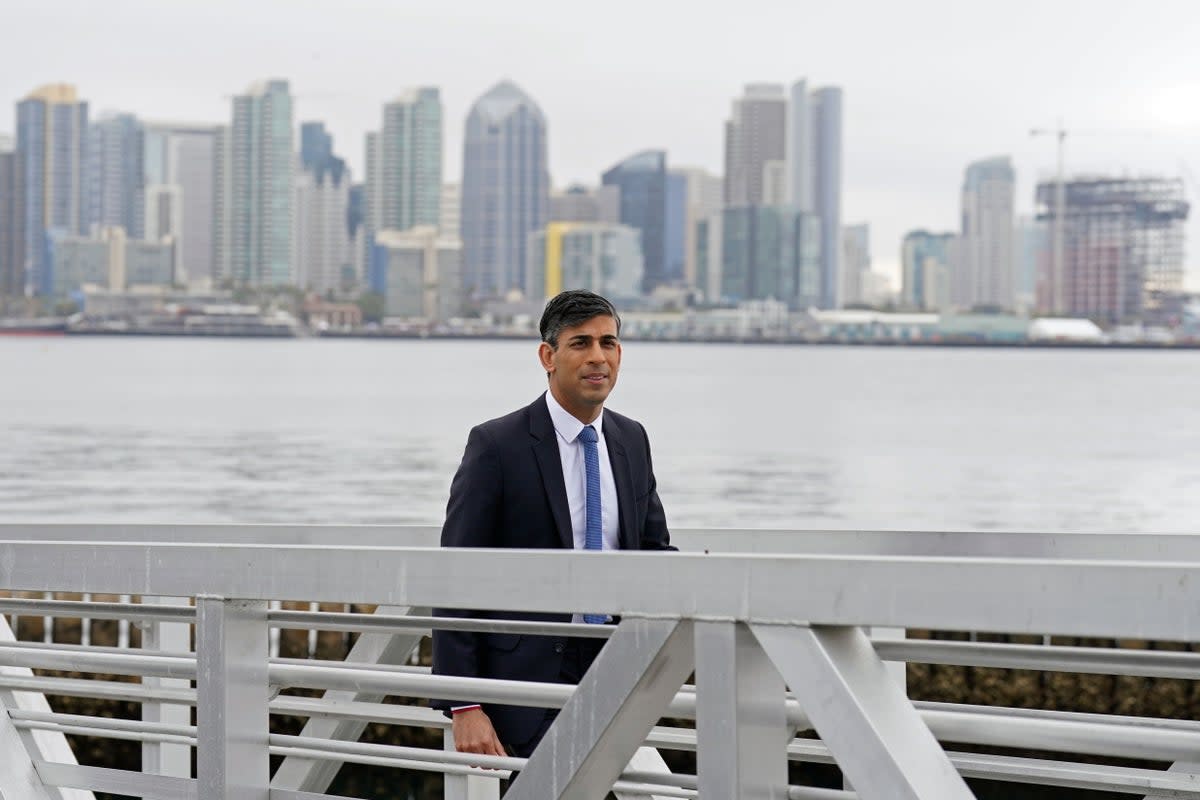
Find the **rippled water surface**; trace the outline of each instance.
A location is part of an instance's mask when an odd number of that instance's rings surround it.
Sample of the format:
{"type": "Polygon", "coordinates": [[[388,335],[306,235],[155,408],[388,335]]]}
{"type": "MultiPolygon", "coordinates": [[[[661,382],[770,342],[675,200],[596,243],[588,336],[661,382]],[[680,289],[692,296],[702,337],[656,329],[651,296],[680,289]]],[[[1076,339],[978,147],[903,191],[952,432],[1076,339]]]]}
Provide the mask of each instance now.
{"type": "MultiPolygon", "coordinates": [[[[1194,531],[1200,527],[1200,353],[674,345],[630,342],[610,407],[643,420],[651,436],[661,494],[673,525],[730,527],[1194,531]]],[[[7,521],[438,523],[469,426],[529,402],[544,388],[533,343],[213,340],[0,337],[0,519],[7,521]]]]}

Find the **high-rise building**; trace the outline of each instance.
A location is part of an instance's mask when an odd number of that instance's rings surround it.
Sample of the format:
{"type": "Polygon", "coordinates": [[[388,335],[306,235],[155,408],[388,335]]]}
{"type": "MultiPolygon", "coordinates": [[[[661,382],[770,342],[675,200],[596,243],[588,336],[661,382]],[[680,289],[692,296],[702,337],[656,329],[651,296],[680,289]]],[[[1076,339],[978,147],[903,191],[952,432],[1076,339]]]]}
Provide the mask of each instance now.
{"type": "Polygon", "coordinates": [[[331,148],[327,158],[306,163],[302,161],[296,176],[294,204],[294,225],[293,260],[296,286],[319,292],[348,289],[357,283],[351,239],[347,222],[351,183],[350,173],[343,160],[335,157],[331,148]]]}
{"type": "Polygon", "coordinates": [[[901,258],[902,272],[901,305],[907,308],[926,311],[949,309],[951,304],[951,291],[958,253],[958,237],[952,233],[933,233],[923,230],[910,231],[903,239],[901,258]]]}
{"type": "Polygon", "coordinates": [[[105,115],[90,123],[87,133],[87,144],[84,164],[85,230],[90,230],[94,226],[121,226],[131,237],[142,238],[144,231],[144,141],[143,126],[133,114],[122,113],[105,115]]]}
{"type": "Polygon", "coordinates": [[[840,294],[842,305],[860,304],[866,302],[868,274],[871,270],[871,259],[869,241],[869,224],[864,223],[844,227],[842,238],[843,255],[842,260],[842,289],[840,294]]]}
{"type": "Polygon", "coordinates": [[[658,286],[671,282],[666,266],[667,252],[667,220],[668,198],[666,155],[665,151],[647,150],[636,154],[615,165],[603,174],[602,183],[606,186],[615,186],[619,191],[620,223],[638,230],[641,235],[641,250],[644,263],[642,291],[648,293],[658,286]]]}
{"type": "Polygon", "coordinates": [[[841,272],[842,240],[841,228],[842,180],[842,143],[843,91],[836,87],[827,87],[809,91],[806,80],[798,80],[791,86],[788,101],[786,141],[786,159],[783,191],[788,203],[799,209],[816,215],[820,220],[822,249],[820,307],[826,309],[836,308],[845,303],[840,296],[844,281],[841,272]]]}
{"type": "Polygon", "coordinates": [[[217,127],[211,124],[176,122],[143,122],[142,133],[144,148],[143,172],[145,188],[143,234],[146,239],[156,241],[169,234],[175,242],[176,280],[198,287],[210,286],[213,282],[214,244],[215,185],[217,145],[217,127]]]}
{"type": "Polygon", "coordinates": [[[244,286],[280,286],[293,284],[292,235],[295,159],[293,143],[293,104],[288,82],[276,79],[254,83],[244,94],[233,97],[231,126],[218,134],[217,147],[215,220],[220,229],[214,232],[216,279],[244,286]]]}
{"type": "Polygon", "coordinates": [[[813,115],[807,82],[803,79],[793,83],[790,88],[788,100],[785,149],[787,202],[802,211],[815,212],[815,160],[813,115]]]}
{"type": "Polygon", "coordinates": [[[318,173],[333,167],[334,163],[341,160],[335,157],[333,149],[333,139],[331,134],[327,131],[323,122],[317,121],[300,123],[300,134],[301,146],[300,151],[301,167],[313,173],[318,173]]]}
{"type": "Polygon", "coordinates": [[[1014,292],[1014,310],[1024,314],[1036,309],[1039,263],[1043,253],[1049,253],[1051,244],[1049,227],[1044,221],[1040,221],[1032,216],[1026,215],[1018,218],[1014,228],[1014,259],[1013,270],[1014,292]]]}
{"type": "Polygon", "coordinates": [[[54,84],[40,87],[17,104],[16,176],[17,220],[15,228],[21,276],[27,293],[49,295],[54,281],[47,258],[47,233],[54,228],[69,234],[81,234],[85,228],[84,175],[88,105],[79,99],[75,87],[67,84],[54,84]]]}
{"type": "Polygon", "coordinates": [[[433,226],[417,226],[404,231],[381,230],[375,235],[369,273],[369,287],[384,298],[386,316],[405,318],[420,318],[430,321],[443,321],[460,314],[463,306],[462,267],[462,243],[458,238],[442,234],[433,226]]]}
{"type": "Polygon", "coordinates": [[[377,182],[378,186],[368,190],[378,199],[378,218],[372,229],[404,230],[419,225],[439,227],[442,184],[442,109],[439,90],[433,87],[423,87],[406,91],[384,106],[382,126],[376,141],[376,170],[367,174],[368,183],[377,182]]]}
{"type": "Polygon", "coordinates": [[[527,279],[530,299],[549,298],[567,289],[586,289],[614,299],[637,297],[641,293],[643,264],[640,232],[630,226],[607,223],[556,222],[548,223],[546,229],[531,234],[529,275],[527,279]]]}
{"type": "Polygon", "coordinates": [[[787,206],[744,206],[725,209],[722,214],[721,233],[722,261],[720,281],[720,299],[730,302],[772,299],[785,303],[792,309],[808,308],[818,302],[820,287],[820,224],[816,217],[787,206]]]}
{"type": "Polygon", "coordinates": [[[746,86],[742,97],[734,100],[730,119],[726,121],[725,144],[725,179],[724,202],[727,207],[767,205],[767,198],[764,190],[769,174],[778,170],[778,164],[786,159],[786,144],[788,105],[783,86],[776,84],[751,84],[746,86]]]}
{"type": "Polygon", "coordinates": [[[666,178],[666,204],[664,234],[664,258],[662,283],[671,286],[684,286],[685,282],[688,238],[687,234],[688,216],[688,184],[686,176],[668,171],[666,178]]]}
{"type": "Polygon", "coordinates": [[[1013,278],[1012,272],[1015,180],[1015,172],[1008,157],[996,157],[972,163],[967,167],[962,192],[962,219],[961,242],[963,262],[952,287],[952,301],[955,306],[966,309],[983,306],[1012,309],[1014,301],[1013,278]]]}
{"type": "MultiPolygon", "coordinates": [[[[1184,264],[1183,260],[1184,224],[1190,210],[1181,180],[1157,177],[1132,178],[1082,177],[1066,181],[1063,214],[1063,262],[1059,273],[1055,268],[1052,243],[1040,260],[1046,267],[1038,286],[1038,308],[1045,312],[1085,316],[1104,323],[1136,321],[1165,294],[1177,293],[1183,289],[1184,264]]],[[[1037,217],[1053,231],[1058,219],[1055,181],[1040,182],[1036,188],[1037,217]]]]}
{"type": "Polygon", "coordinates": [[[574,184],[561,191],[552,192],[550,199],[550,220],[554,222],[596,222],[614,224],[620,224],[620,188],[616,185],[602,185],[598,187],[589,187],[579,184],[574,184]]]}
{"type": "Polygon", "coordinates": [[[701,168],[693,167],[678,167],[670,169],[670,174],[677,176],[684,182],[685,202],[684,257],[683,284],[705,291],[705,287],[699,279],[700,245],[697,226],[722,209],[723,180],[701,168]]]}
{"type": "Polygon", "coordinates": [[[14,150],[14,141],[9,137],[0,135],[0,298],[19,295],[23,289],[23,284],[18,271],[19,260],[16,252],[16,158],[14,150]]]}
{"type": "Polygon", "coordinates": [[[464,289],[473,298],[497,298],[515,289],[524,290],[529,233],[543,228],[548,220],[550,183],[547,162],[547,124],[541,109],[522,89],[507,80],[493,87],[473,104],[465,125],[461,218],[464,265],[464,289]]]}
{"type": "Polygon", "coordinates": [[[812,212],[820,219],[821,239],[821,258],[819,307],[825,309],[839,308],[840,302],[842,183],[842,144],[843,94],[840,88],[828,87],[815,90],[811,97],[810,108],[813,127],[813,167],[814,183],[812,212]]]}

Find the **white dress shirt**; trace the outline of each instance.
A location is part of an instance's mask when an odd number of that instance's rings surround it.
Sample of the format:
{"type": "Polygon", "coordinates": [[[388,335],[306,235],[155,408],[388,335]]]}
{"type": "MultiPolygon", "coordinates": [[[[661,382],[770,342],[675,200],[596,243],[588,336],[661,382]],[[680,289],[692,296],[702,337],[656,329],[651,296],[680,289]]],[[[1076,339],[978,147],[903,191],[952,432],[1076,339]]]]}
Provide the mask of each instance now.
{"type": "MultiPolygon", "coordinates": [[[[586,476],[584,444],[578,437],[585,425],[561,406],[548,390],[545,397],[556,434],[570,514],[574,546],[578,550],[585,550],[586,534],[586,476]]],[[[619,518],[616,488],[603,430],[603,413],[591,424],[597,434],[597,445],[600,476],[603,550],[619,550],[619,518]]]]}
{"type": "MultiPolygon", "coordinates": [[[[561,406],[548,390],[545,397],[556,434],[571,520],[574,549],[586,550],[586,473],[583,443],[578,437],[585,425],[561,406]]],[[[602,550],[619,550],[619,510],[615,484],[603,430],[603,412],[591,425],[596,430],[601,490],[602,550]]],[[[583,624],[583,615],[577,612],[572,618],[572,623],[583,624]]]]}

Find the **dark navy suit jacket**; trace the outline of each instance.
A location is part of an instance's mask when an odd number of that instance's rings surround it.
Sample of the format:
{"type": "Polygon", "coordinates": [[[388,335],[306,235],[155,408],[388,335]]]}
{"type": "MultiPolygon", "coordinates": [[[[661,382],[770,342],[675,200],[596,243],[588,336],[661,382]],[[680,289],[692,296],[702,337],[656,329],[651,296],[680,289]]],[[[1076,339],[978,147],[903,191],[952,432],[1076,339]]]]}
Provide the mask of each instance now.
{"type": "MultiPolygon", "coordinates": [[[[440,544],[445,547],[574,549],[573,536],[558,443],[544,395],[525,408],[471,429],[463,458],[453,480],[440,544]]],[[[648,439],[641,423],[605,409],[603,427],[619,504],[619,542],[621,550],[671,550],[664,511],[657,493],[648,439]]],[[[435,674],[546,682],[559,680],[565,637],[512,634],[435,631],[433,637],[433,670],[435,674]]],[[[483,704],[503,744],[520,745],[530,740],[544,718],[544,710],[497,704],[483,704]]],[[[458,611],[438,609],[437,615],[571,622],[571,613],[541,614],[507,612],[503,610],[458,611]]],[[[434,706],[445,710],[464,701],[434,701],[434,706]]]]}

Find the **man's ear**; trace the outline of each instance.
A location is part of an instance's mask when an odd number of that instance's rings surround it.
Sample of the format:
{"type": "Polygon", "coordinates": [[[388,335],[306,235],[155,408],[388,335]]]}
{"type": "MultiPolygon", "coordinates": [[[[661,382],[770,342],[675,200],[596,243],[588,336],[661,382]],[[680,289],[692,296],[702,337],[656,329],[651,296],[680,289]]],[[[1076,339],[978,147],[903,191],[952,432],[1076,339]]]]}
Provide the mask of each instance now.
{"type": "Polygon", "coordinates": [[[544,371],[549,375],[554,371],[553,358],[554,350],[549,343],[542,341],[538,350],[539,360],[544,371]]]}

